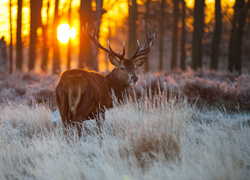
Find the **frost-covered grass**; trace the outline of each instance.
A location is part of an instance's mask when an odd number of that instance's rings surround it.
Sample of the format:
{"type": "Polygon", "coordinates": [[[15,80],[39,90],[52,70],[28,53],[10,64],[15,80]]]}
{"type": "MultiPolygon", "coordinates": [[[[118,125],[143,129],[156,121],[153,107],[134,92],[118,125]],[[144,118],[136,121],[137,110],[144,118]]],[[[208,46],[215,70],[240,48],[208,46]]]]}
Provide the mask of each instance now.
{"type": "Polygon", "coordinates": [[[216,105],[217,109],[223,107],[229,110],[237,110],[239,109],[250,110],[250,75],[246,74],[240,75],[230,73],[205,70],[201,70],[195,71],[189,69],[186,71],[177,70],[173,71],[167,71],[163,73],[146,74],[146,75],[140,78],[139,86],[136,86],[135,89],[138,97],[140,96],[141,88],[150,90],[153,94],[157,94],[158,90],[162,91],[166,90],[176,94],[180,93],[184,97],[191,103],[195,103],[200,108],[204,107],[209,108],[210,105],[213,109],[216,105]]]}
{"type": "Polygon", "coordinates": [[[140,76],[140,80],[134,90],[137,97],[135,101],[128,101],[111,109],[107,110],[101,135],[97,133],[95,121],[86,121],[83,136],[80,140],[74,129],[65,129],[60,122],[60,117],[58,111],[54,109],[56,105],[54,92],[59,76],[40,75],[32,73],[0,74],[0,179],[122,179],[126,180],[137,179],[249,179],[250,173],[250,76],[200,70],[196,71],[189,70],[185,72],[176,71],[154,74],[153,73],[140,76]]]}
{"type": "Polygon", "coordinates": [[[59,117],[45,104],[39,104],[33,103],[32,107],[22,103],[2,104],[0,110],[0,179],[99,179],[122,179],[126,180],[135,179],[240,179],[248,179],[250,175],[250,112],[229,112],[222,110],[207,108],[199,109],[189,104],[186,98],[178,99],[173,97],[167,98],[164,93],[150,98],[145,97],[135,102],[129,101],[106,111],[105,120],[101,134],[96,133],[95,121],[89,121],[85,123],[86,128],[81,139],[76,136],[75,130],[65,130],[59,120],[54,128],[52,121],[59,117]]]}
{"type": "MultiPolygon", "coordinates": [[[[146,89],[152,95],[158,94],[158,92],[168,91],[174,94],[178,94],[187,99],[189,103],[195,104],[199,107],[214,108],[214,107],[221,108],[222,106],[228,110],[237,111],[238,109],[245,110],[250,110],[250,75],[248,74],[239,75],[225,72],[220,72],[205,70],[194,71],[190,69],[186,71],[177,70],[173,71],[167,71],[159,73],[148,73],[144,75],[140,75],[138,84],[134,89],[138,98],[141,96],[141,92],[146,89]]],[[[4,73],[0,73],[0,104],[4,102],[22,102],[24,101],[32,105],[34,98],[36,102],[41,103],[49,101],[50,107],[52,109],[56,107],[55,96],[55,89],[59,79],[59,75],[36,74],[31,72],[23,73],[18,73],[18,72],[11,75],[4,73]]]]}

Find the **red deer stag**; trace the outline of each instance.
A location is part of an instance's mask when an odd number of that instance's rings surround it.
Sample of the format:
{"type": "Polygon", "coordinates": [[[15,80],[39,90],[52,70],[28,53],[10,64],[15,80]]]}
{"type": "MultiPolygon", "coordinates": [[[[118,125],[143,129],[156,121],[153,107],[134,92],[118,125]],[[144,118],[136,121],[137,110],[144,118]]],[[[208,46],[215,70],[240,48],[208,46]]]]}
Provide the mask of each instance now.
{"type": "MultiPolygon", "coordinates": [[[[118,100],[121,100],[125,92],[129,92],[132,86],[134,86],[138,80],[136,73],[136,69],[144,63],[148,59],[145,56],[149,51],[154,42],[157,31],[153,34],[150,26],[144,23],[144,27],[146,36],[146,41],[141,48],[138,39],[137,42],[137,48],[134,54],[128,59],[124,57],[125,53],[125,44],[123,41],[123,53],[121,54],[113,51],[108,42],[109,49],[102,46],[98,41],[96,35],[96,28],[90,33],[88,32],[88,28],[86,24],[85,34],[93,41],[95,45],[109,54],[110,61],[115,67],[109,74],[105,75],[97,73],[97,72],[78,69],[67,70],[61,74],[60,80],[56,88],[56,100],[64,126],[76,126],[80,135],[82,122],[88,119],[93,119],[96,115],[104,110],[104,108],[110,108],[113,106],[112,101],[112,92],[118,100]]],[[[97,119],[97,124],[100,129],[100,123],[97,119]]]]}

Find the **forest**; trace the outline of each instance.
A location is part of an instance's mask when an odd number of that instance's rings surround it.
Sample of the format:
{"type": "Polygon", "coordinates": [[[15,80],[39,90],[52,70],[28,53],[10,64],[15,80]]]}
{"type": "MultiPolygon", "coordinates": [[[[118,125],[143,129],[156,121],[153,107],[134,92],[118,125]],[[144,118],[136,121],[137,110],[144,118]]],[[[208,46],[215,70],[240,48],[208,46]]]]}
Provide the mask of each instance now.
{"type": "Polygon", "coordinates": [[[134,0],[128,1],[117,0],[111,1],[95,0],[97,1],[84,0],[78,1],[74,0],[68,1],[48,1],[44,0],[34,1],[21,0],[15,1],[9,1],[1,4],[4,9],[8,11],[2,13],[9,14],[1,22],[6,30],[1,32],[0,36],[7,38],[7,48],[5,48],[5,64],[8,63],[8,72],[23,71],[30,71],[60,73],[66,69],[77,68],[86,68],[105,72],[112,68],[107,59],[107,55],[92,44],[83,31],[87,23],[93,29],[94,25],[97,25],[97,32],[99,41],[103,46],[107,46],[108,39],[113,47],[117,52],[122,49],[122,40],[126,42],[127,56],[130,56],[134,51],[136,47],[136,39],[143,41],[145,36],[143,32],[143,20],[150,24],[154,30],[159,30],[153,50],[149,54],[149,60],[144,64],[143,72],[149,72],[162,71],[170,69],[180,69],[185,70],[189,67],[195,70],[201,68],[241,73],[249,73],[250,66],[249,43],[250,30],[249,1],[244,0],[228,1],[218,0],[214,1],[204,0],[190,1],[180,0],[150,1],[152,0],[138,1],[134,0]]]}
{"type": "Polygon", "coordinates": [[[250,30],[250,0],[101,0],[0,0],[0,144],[0,179],[53,179],[99,179],[120,179],[124,180],[153,179],[165,180],[172,179],[216,180],[220,179],[233,180],[238,179],[247,180],[250,176],[250,30]],[[101,74],[111,72],[115,67],[113,62],[109,59],[110,55],[101,49],[112,47],[118,56],[133,57],[138,50],[138,41],[143,50],[144,42],[151,42],[145,49],[147,60],[138,70],[137,82],[131,88],[131,94],[125,93],[121,101],[112,95],[112,108],[108,108],[89,119],[84,119],[80,133],[75,126],[64,126],[56,99],[56,88],[64,70],[79,68],[96,71],[101,74]],[[145,35],[144,22],[149,24],[153,32],[145,35]],[[94,44],[89,37],[94,28],[97,36],[94,44]],[[153,38],[156,31],[157,35],[153,38]]]}

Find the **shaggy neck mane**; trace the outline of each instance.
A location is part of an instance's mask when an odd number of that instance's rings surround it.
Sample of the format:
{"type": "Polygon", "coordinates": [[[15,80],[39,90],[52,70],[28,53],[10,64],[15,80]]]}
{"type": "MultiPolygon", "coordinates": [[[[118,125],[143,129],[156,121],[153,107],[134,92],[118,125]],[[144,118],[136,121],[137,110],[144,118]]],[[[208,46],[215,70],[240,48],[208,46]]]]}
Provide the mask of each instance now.
{"type": "Polygon", "coordinates": [[[120,83],[122,82],[118,79],[117,72],[116,68],[112,70],[107,76],[107,77],[109,80],[111,86],[111,90],[113,90],[116,96],[119,100],[121,100],[124,94],[125,93],[129,93],[129,92],[131,88],[130,86],[120,83]]]}

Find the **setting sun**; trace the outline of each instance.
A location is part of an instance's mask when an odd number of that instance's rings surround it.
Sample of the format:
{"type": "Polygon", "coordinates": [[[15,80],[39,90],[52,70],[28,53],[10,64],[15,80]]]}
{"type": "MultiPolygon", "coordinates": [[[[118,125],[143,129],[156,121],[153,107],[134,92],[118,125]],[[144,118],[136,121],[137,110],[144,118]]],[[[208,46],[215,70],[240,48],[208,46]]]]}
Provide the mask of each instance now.
{"type": "Polygon", "coordinates": [[[70,28],[69,24],[65,23],[64,23],[60,25],[59,25],[57,29],[57,36],[58,40],[62,43],[67,43],[69,40],[69,38],[74,39],[76,35],[76,30],[73,26],[70,30],[70,28]]]}

